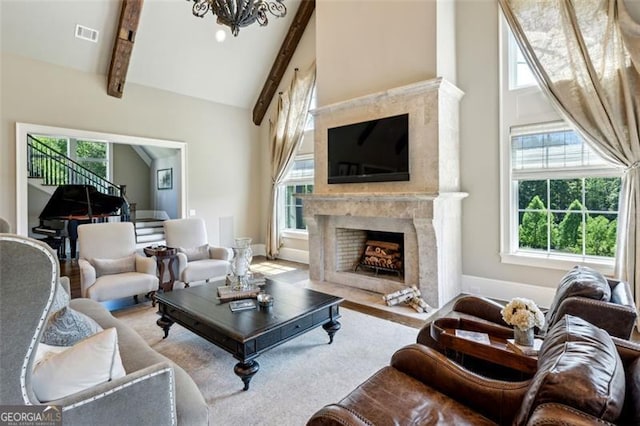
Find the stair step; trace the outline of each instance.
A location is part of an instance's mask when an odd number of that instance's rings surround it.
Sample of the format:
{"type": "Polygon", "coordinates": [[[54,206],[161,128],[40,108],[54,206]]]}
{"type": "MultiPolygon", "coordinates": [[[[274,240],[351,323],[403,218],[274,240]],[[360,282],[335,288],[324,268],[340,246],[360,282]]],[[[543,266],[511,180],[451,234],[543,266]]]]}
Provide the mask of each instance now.
{"type": "Polygon", "coordinates": [[[151,234],[149,235],[138,235],[137,240],[137,242],[153,242],[155,243],[159,241],[164,241],[164,238],[165,240],[164,234],[151,234]]]}
{"type": "Polygon", "coordinates": [[[147,228],[163,227],[163,222],[165,221],[159,220],[136,220],[135,225],[136,229],[147,228]]]}
{"type": "MultiPolygon", "coordinates": [[[[137,242],[136,245],[136,249],[139,250],[151,245],[166,245],[166,241],[164,240],[158,240],[160,241],[146,242],[137,242]]],[[[143,251],[142,253],[141,251],[141,255],[144,255],[143,251]]]]}
{"type": "Polygon", "coordinates": [[[138,228],[136,229],[136,233],[138,236],[143,235],[157,234],[161,234],[164,239],[164,228],[162,227],[144,227],[142,228],[138,228]]]}

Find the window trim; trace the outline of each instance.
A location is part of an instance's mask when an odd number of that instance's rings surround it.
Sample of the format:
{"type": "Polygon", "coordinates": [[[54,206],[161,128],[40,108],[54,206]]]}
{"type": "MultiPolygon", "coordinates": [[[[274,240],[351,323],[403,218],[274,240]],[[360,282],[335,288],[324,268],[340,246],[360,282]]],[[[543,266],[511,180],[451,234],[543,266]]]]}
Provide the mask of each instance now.
{"type": "Polygon", "coordinates": [[[569,127],[557,114],[550,114],[546,110],[537,115],[537,120],[529,122],[517,121],[507,122],[505,116],[505,98],[510,97],[531,94],[542,91],[538,85],[520,87],[516,88],[511,87],[511,74],[509,56],[509,29],[502,12],[498,10],[499,32],[498,40],[499,64],[499,145],[500,167],[499,189],[500,205],[499,213],[500,227],[500,250],[499,255],[502,263],[507,264],[565,271],[578,264],[595,268],[605,274],[614,274],[614,259],[558,253],[551,254],[512,249],[518,247],[518,243],[512,241],[513,237],[517,238],[517,223],[514,219],[512,206],[517,206],[514,196],[515,192],[511,190],[513,179],[511,167],[511,132],[524,132],[529,128],[533,133],[553,129],[560,124],[569,127]]]}
{"type": "MultiPolygon", "coordinates": [[[[294,178],[290,179],[284,179],[278,186],[277,191],[278,207],[277,209],[279,217],[284,219],[286,208],[284,198],[284,191],[286,186],[295,185],[314,185],[314,178],[313,176],[307,179],[294,178]]],[[[279,221],[277,222],[282,224],[282,228],[278,232],[280,237],[296,239],[308,240],[308,231],[291,228],[287,228],[285,225],[286,220],[279,221]]],[[[314,160],[314,156],[313,152],[308,154],[295,155],[294,161],[314,160]]]]}
{"type": "Polygon", "coordinates": [[[613,274],[615,259],[596,256],[570,254],[564,253],[551,253],[519,248],[518,240],[518,217],[517,180],[522,179],[554,179],[596,177],[622,177],[622,170],[614,166],[600,166],[577,168],[567,168],[562,170],[552,169],[541,171],[513,171],[511,161],[512,147],[511,138],[518,135],[567,130],[572,130],[567,123],[566,122],[533,123],[529,126],[515,126],[505,131],[501,138],[502,163],[501,168],[501,209],[500,213],[501,223],[501,248],[500,255],[502,263],[562,270],[566,270],[578,264],[594,268],[606,274],[613,274]]]}

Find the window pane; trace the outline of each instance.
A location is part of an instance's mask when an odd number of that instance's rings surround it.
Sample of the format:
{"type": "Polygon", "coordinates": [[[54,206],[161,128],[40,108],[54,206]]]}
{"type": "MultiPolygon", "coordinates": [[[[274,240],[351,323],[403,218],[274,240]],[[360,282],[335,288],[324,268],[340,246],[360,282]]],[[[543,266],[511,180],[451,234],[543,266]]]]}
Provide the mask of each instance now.
{"type": "Polygon", "coordinates": [[[583,239],[582,234],[583,212],[579,211],[570,211],[566,213],[556,215],[556,220],[554,221],[555,229],[553,233],[554,235],[554,240],[552,243],[552,249],[561,252],[565,253],[582,254],[582,243],[583,239]]]}
{"type": "Polygon", "coordinates": [[[543,209],[547,204],[547,180],[533,180],[531,181],[519,181],[518,188],[519,208],[520,210],[527,209],[532,209],[536,207],[531,204],[537,196],[542,203],[543,209]]]}
{"type": "Polygon", "coordinates": [[[570,208],[570,206],[579,210],[582,208],[582,179],[565,179],[561,180],[550,180],[550,198],[551,196],[550,206],[551,210],[566,210],[570,208]],[[576,206],[576,202],[579,204],[576,206]]]}
{"type": "Polygon", "coordinates": [[[76,156],[81,159],[107,159],[107,144],[102,142],[84,141],[77,140],[76,149],[76,156]]]}
{"type": "Polygon", "coordinates": [[[570,130],[562,131],[544,132],[513,136],[511,140],[512,144],[512,166],[514,170],[555,169],[570,167],[601,166],[606,164],[576,133],[570,130]]]}
{"type": "Polygon", "coordinates": [[[591,211],[604,211],[617,212],[621,181],[621,178],[585,178],[585,204],[587,209],[591,211]]]}
{"type": "Polygon", "coordinates": [[[586,223],[586,254],[590,255],[611,257],[615,256],[617,225],[617,214],[602,214],[588,217],[586,223]]]}
{"type": "Polygon", "coordinates": [[[101,177],[106,179],[107,175],[107,166],[106,162],[84,161],[80,160],[78,163],[95,174],[101,177]]]}
{"type": "MultiPolygon", "coordinates": [[[[542,249],[546,250],[548,246],[548,216],[547,211],[543,209],[526,211],[522,214],[519,226],[519,247],[524,248],[542,249]]],[[[539,202],[539,197],[533,200],[539,202]]],[[[541,204],[534,206],[539,208],[541,204]]]]}

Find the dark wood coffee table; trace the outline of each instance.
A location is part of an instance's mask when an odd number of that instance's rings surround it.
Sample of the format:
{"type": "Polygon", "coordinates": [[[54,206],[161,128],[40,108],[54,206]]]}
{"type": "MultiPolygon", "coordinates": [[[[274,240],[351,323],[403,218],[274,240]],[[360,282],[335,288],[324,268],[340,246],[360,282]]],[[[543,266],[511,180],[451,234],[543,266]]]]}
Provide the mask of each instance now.
{"type": "Polygon", "coordinates": [[[308,289],[301,288],[267,279],[266,284],[260,287],[275,298],[272,307],[232,312],[228,302],[220,303],[217,294],[217,287],[225,284],[224,282],[210,283],[199,286],[157,294],[156,299],[162,317],[156,322],[164,331],[164,339],[168,336],[169,328],[176,322],[231,354],[239,361],[234,367],[234,371],[242,380],[244,384],[243,390],[248,390],[250,381],[259,369],[259,364],[255,359],[262,353],[321,325],[329,334],[329,345],[341,325],[337,320],[340,316],[339,306],[343,299],[308,289]]]}

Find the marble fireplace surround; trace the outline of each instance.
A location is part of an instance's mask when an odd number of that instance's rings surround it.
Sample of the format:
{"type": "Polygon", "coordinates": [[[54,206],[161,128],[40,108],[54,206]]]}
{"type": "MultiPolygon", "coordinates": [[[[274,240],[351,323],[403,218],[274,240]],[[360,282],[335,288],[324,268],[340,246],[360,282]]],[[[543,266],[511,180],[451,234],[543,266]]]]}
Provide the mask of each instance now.
{"type": "Polygon", "coordinates": [[[419,287],[425,300],[433,307],[440,307],[460,293],[461,263],[461,200],[468,195],[459,191],[458,107],[462,92],[449,82],[436,78],[315,109],[315,169],[314,194],[302,195],[305,219],[309,235],[309,274],[312,281],[344,285],[383,294],[412,285],[419,287]],[[406,182],[387,182],[340,184],[327,184],[327,128],[404,113],[409,113],[409,126],[410,180],[406,182]],[[341,270],[338,266],[336,232],[337,228],[404,233],[404,282],[388,278],[383,274],[376,276],[341,270]]]}

